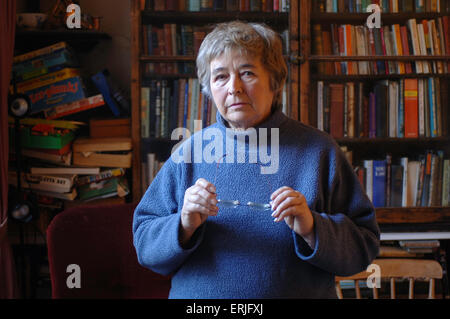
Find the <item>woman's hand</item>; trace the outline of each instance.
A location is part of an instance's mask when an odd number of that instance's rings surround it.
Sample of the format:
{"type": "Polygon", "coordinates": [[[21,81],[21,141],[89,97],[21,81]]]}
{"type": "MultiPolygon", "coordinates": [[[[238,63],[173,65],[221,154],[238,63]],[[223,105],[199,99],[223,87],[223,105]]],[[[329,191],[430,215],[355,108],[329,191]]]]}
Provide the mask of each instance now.
{"type": "Polygon", "coordinates": [[[315,236],[314,231],[314,222],[312,214],[307,204],[307,202],[303,194],[289,187],[283,186],[271,194],[271,204],[273,212],[271,216],[275,218],[275,222],[285,221],[286,223],[294,232],[303,237],[310,247],[314,249],[315,236]]]}
{"type": "Polygon", "coordinates": [[[184,201],[181,213],[181,226],[180,241],[182,245],[186,244],[190,239],[197,228],[203,224],[209,216],[216,216],[218,211],[216,190],[214,185],[202,178],[199,178],[195,184],[187,189],[184,196],[184,201]]]}

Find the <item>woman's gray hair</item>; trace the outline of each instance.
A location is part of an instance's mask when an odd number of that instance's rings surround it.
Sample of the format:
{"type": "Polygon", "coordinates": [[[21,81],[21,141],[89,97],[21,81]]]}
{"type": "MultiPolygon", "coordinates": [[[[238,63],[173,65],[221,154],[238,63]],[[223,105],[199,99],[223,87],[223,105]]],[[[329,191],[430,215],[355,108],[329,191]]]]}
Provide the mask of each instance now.
{"type": "Polygon", "coordinates": [[[281,36],[266,25],[258,23],[247,23],[239,21],[232,21],[218,24],[204,39],[200,47],[196,61],[197,67],[197,75],[202,88],[202,93],[211,98],[210,83],[210,62],[224,53],[228,53],[232,51],[237,51],[243,55],[247,54],[253,57],[260,57],[262,64],[268,72],[270,77],[270,87],[275,94],[272,107],[281,105],[281,95],[282,89],[287,77],[287,67],[283,55],[281,36]]]}

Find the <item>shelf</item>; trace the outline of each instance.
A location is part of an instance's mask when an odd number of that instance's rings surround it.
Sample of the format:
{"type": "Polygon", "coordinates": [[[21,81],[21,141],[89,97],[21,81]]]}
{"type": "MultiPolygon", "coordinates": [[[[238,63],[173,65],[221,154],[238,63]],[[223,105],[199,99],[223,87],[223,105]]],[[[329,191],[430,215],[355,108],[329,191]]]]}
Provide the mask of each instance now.
{"type": "Polygon", "coordinates": [[[59,30],[17,30],[15,37],[16,42],[15,49],[20,52],[18,53],[40,48],[61,41],[66,41],[74,50],[84,52],[89,51],[102,40],[110,40],[111,38],[107,33],[91,30],[77,30],[61,29],[59,30]]]}
{"type": "Polygon", "coordinates": [[[331,55],[327,56],[323,55],[320,56],[316,55],[312,55],[308,58],[310,62],[328,62],[359,61],[406,61],[443,61],[450,60],[450,55],[429,55],[425,56],[421,55],[399,56],[382,56],[378,55],[366,56],[341,56],[331,55]]]}
{"type": "Polygon", "coordinates": [[[405,144],[411,143],[412,144],[427,144],[428,147],[430,143],[431,144],[443,144],[448,145],[450,142],[450,137],[431,137],[409,138],[371,138],[364,137],[360,138],[342,138],[336,139],[336,143],[347,145],[368,144],[378,144],[382,145],[389,144],[396,144],[400,143],[405,144]]]}
{"type": "Polygon", "coordinates": [[[383,224],[401,224],[405,223],[409,224],[412,223],[416,224],[423,223],[421,224],[436,223],[450,223],[450,207],[410,207],[406,208],[402,207],[400,208],[376,208],[376,214],[378,223],[383,224]]]}
{"type": "Polygon", "coordinates": [[[289,14],[285,12],[234,12],[212,11],[190,12],[185,11],[181,12],[153,11],[145,10],[141,12],[142,24],[158,24],[171,23],[184,24],[203,25],[219,23],[237,19],[249,22],[263,22],[274,26],[278,28],[288,28],[289,20],[289,14]]]}
{"type": "Polygon", "coordinates": [[[140,57],[140,61],[143,62],[195,62],[196,58],[195,56],[178,56],[180,55],[174,56],[167,56],[169,55],[164,56],[150,55],[152,56],[146,55],[144,55],[140,57]]]}
{"type": "Polygon", "coordinates": [[[343,74],[341,75],[329,75],[315,74],[311,75],[311,79],[315,81],[331,81],[338,82],[361,81],[386,80],[390,80],[409,78],[431,78],[429,77],[438,78],[444,78],[442,79],[450,78],[450,73],[440,74],[429,73],[425,74],[409,73],[411,74],[374,74],[366,75],[368,74],[348,75],[343,74]]]}
{"type": "MultiPolygon", "coordinates": [[[[342,12],[338,13],[318,12],[313,12],[311,15],[311,24],[325,23],[328,25],[333,23],[338,24],[365,24],[368,18],[371,13],[354,13],[342,12]]],[[[412,19],[421,20],[425,19],[427,20],[448,15],[448,13],[426,12],[421,13],[409,12],[403,12],[401,13],[381,13],[381,19],[382,25],[387,25],[399,23],[405,23],[407,20],[412,19]]]]}

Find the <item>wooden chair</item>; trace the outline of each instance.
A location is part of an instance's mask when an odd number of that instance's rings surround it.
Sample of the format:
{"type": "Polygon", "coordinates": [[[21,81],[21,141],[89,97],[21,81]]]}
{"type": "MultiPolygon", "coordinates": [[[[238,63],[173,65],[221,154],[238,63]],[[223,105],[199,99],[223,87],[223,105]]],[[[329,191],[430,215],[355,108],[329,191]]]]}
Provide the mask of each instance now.
{"type": "MultiPolygon", "coordinates": [[[[390,299],[396,299],[395,279],[409,279],[409,299],[414,299],[414,282],[419,280],[424,281],[429,281],[428,294],[428,299],[435,299],[435,283],[436,279],[441,279],[443,275],[443,271],[441,266],[437,261],[432,260],[401,258],[395,258],[391,259],[376,259],[372,264],[378,265],[380,268],[380,277],[381,281],[386,280],[390,282],[390,299]]],[[[339,299],[344,299],[341,287],[341,280],[354,280],[355,285],[356,299],[361,299],[361,294],[359,281],[363,280],[366,281],[369,276],[374,274],[372,269],[371,272],[364,271],[354,275],[346,277],[336,276],[335,278],[337,295],[339,299]]],[[[373,299],[379,299],[379,288],[374,287],[372,290],[373,299]]]]}

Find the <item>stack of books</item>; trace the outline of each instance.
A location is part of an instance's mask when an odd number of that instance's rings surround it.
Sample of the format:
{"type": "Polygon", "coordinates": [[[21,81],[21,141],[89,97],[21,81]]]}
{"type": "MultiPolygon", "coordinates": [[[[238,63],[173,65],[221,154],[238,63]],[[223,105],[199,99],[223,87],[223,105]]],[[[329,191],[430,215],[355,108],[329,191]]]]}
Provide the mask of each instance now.
{"type": "MultiPolygon", "coordinates": [[[[104,92],[95,82],[99,91],[88,95],[75,54],[66,42],[58,42],[51,45],[14,57],[13,80],[10,89],[12,93],[20,93],[28,96],[32,105],[27,118],[20,120],[20,133],[22,162],[21,186],[26,192],[36,194],[39,203],[52,206],[52,200],[63,203],[55,206],[64,206],[68,202],[90,201],[107,197],[116,196],[124,200],[129,191],[125,174],[130,164],[131,153],[128,148],[123,161],[99,160],[95,144],[89,152],[82,153],[75,149],[86,133],[84,129],[93,114],[111,115],[112,107],[108,105],[104,92]],[[75,117],[83,121],[70,121],[75,117]],[[108,113],[102,113],[105,109],[108,113]]],[[[9,117],[10,131],[10,153],[13,157],[15,151],[15,120],[9,117]]],[[[9,185],[17,186],[18,177],[15,168],[15,160],[12,156],[9,175],[9,185]]]]}

